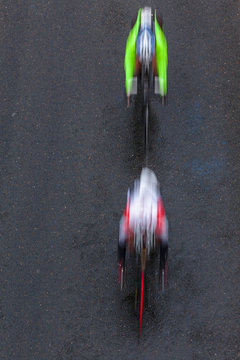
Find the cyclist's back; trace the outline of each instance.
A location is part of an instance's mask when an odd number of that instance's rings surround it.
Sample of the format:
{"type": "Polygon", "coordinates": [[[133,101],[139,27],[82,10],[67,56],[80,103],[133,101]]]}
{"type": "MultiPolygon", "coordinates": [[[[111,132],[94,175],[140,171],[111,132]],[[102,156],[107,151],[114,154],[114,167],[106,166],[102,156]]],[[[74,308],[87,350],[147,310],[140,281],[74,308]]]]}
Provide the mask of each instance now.
{"type": "Polygon", "coordinates": [[[118,249],[119,261],[122,265],[125,259],[126,243],[131,243],[136,232],[150,231],[155,234],[156,238],[165,249],[167,247],[168,239],[168,223],[163,204],[157,179],[154,173],[149,168],[144,168],[141,173],[140,180],[136,180],[132,191],[128,191],[128,195],[126,207],[120,222],[119,237],[118,249]]]}
{"type": "Polygon", "coordinates": [[[137,18],[133,25],[128,37],[126,46],[124,67],[125,69],[125,82],[126,92],[128,99],[128,106],[132,88],[133,80],[133,76],[139,76],[141,71],[142,63],[148,63],[152,62],[154,76],[159,76],[159,87],[161,96],[166,96],[167,88],[167,46],[166,39],[163,32],[162,25],[162,19],[158,17],[155,9],[155,16],[153,16],[151,8],[147,7],[143,9],[139,9],[137,18]]]}
{"type": "Polygon", "coordinates": [[[136,181],[135,184],[134,191],[132,195],[130,203],[129,222],[130,228],[134,229],[139,225],[143,230],[147,230],[150,226],[154,226],[156,221],[157,207],[157,200],[159,195],[159,191],[157,185],[157,181],[153,172],[152,173],[148,168],[143,169],[141,174],[140,181],[136,181]]]}

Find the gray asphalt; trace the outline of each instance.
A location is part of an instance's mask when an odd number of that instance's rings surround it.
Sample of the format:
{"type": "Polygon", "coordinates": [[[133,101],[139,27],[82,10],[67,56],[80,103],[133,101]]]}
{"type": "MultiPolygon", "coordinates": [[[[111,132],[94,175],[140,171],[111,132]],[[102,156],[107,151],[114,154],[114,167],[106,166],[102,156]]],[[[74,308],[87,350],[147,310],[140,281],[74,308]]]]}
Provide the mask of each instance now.
{"type": "Polygon", "coordinates": [[[239,261],[239,213],[240,209],[239,174],[240,129],[239,124],[239,2],[226,0],[161,2],[149,1],[152,7],[158,6],[164,17],[169,59],[168,76],[168,105],[164,108],[152,97],[150,112],[150,138],[149,165],[158,176],[170,226],[169,247],[169,285],[165,295],[155,306],[154,317],[146,311],[140,344],[137,335],[137,323],[130,304],[122,305],[117,285],[117,246],[118,223],[125,204],[127,188],[139,174],[144,163],[143,128],[138,107],[127,110],[123,94],[124,76],[123,63],[125,44],[131,20],[142,3],[135,0],[130,4],[123,1],[29,0],[25,1],[1,0],[1,175],[0,330],[0,359],[40,359],[109,359],[240,360],[239,261]]]}

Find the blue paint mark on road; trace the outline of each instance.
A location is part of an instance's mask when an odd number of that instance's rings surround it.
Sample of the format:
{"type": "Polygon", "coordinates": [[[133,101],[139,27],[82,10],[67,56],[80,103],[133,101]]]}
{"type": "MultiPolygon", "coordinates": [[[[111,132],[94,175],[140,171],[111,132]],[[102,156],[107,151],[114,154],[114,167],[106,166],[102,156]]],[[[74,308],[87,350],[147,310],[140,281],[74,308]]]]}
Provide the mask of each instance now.
{"type": "Polygon", "coordinates": [[[191,162],[186,163],[186,168],[191,170],[192,175],[196,177],[206,177],[213,176],[219,179],[223,176],[225,167],[225,159],[220,158],[216,157],[213,157],[205,161],[199,159],[195,159],[191,162]]]}
{"type": "Polygon", "coordinates": [[[200,131],[203,124],[203,120],[204,120],[200,110],[200,104],[197,100],[189,111],[188,119],[189,131],[193,134],[195,134],[200,131]]]}

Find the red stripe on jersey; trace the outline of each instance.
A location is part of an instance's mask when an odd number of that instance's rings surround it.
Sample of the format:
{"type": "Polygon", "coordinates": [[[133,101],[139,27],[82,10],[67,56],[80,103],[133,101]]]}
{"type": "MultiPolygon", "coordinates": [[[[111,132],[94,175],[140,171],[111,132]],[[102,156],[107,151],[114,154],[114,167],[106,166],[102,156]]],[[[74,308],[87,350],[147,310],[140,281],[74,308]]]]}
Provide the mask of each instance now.
{"type": "Polygon", "coordinates": [[[128,233],[129,233],[130,230],[129,227],[130,209],[130,200],[128,199],[124,212],[124,218],[123,227],[125,232],[128,233]]]}
{"type": "Polygon", "coordinates": [[[162,231],[163,227],[163,223],[165,215],[165,212],[162,199],[160,198],[157,203],[157,228],[156,230],[159,235],[162,231]]]}

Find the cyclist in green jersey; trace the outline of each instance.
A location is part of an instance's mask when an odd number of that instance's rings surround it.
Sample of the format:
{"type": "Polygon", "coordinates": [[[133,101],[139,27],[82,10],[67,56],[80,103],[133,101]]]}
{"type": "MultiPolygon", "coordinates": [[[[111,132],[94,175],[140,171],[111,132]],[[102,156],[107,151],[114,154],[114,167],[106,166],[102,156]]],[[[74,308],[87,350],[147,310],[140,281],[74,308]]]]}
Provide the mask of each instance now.
{"type": "Polygon", "coordinates": [[[152,8],[146,7],[142,9],[139,9],[137,17],[132,23],[132,28],[127,39],[126,46],[124,66],[125,70],[125,87],[128,105],[130,104],[130,96],[132,92],[133,82],[133,77],[135,76],[139,77],[141,73],[142,63],[152,63],[152,67],[153,75],[158,77],[159,88],[159,92],[162,97],[165,97],[167,93],[167,67],[168,63],[167,50],[167,42],[163,30],[163,26],[161,17],[157,16],[156,9],[153,16],[152,8]]]}

